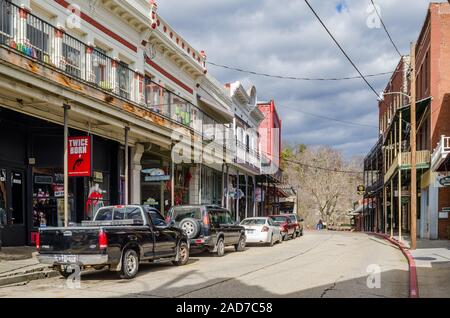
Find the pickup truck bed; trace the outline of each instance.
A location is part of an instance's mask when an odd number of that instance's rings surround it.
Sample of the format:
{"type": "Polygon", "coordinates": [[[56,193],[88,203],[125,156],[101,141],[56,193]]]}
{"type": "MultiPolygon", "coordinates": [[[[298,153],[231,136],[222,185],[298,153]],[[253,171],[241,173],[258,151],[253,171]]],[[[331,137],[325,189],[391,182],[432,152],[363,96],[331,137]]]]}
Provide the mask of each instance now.
{"type": "Polygon", "coordinates": [[[138,263],[144,261],[154,261],[160,259],[172,260],[176,265],[183,265],[187,262],[189,249],[186,236],[180,229],[168,226],[159,222],[157,227],[152,220],[156,217],[163,219],[159,212],[140,206],[117,206],[115,207],[105,207],[99,210],[96,215],[104,209],[112,210],[111,215],[117,210],[123,211],[137,209],[141,212],[140,218],[134,211],[134,219],[114,220],[98,220],[83,222],[81,226],[46,228],[40,228],[37,246],[39,251],[38,258],[41,263],[50,264],[57,268],[64,277],[71,274],[75,266],[82,268],[89,267],[102,268],[106,266],[111,270],[119,272],[123,278],[133,278],[137,272],[137,267],[127,274],[125,264],[138,263]],[[184,258],[180,261],[180,252],[184,258]],[[126,261],[125,257],[130,258],[126,261]]]}

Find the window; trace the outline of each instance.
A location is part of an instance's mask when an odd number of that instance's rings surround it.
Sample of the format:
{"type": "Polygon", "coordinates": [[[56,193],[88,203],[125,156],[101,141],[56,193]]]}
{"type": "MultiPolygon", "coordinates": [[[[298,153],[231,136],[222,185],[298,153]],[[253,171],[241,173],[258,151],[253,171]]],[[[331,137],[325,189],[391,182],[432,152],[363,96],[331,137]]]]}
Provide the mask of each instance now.
{"type": "Polygon", "coordinates": [[[154,226],[158,227],[161,226],[165,226],[167,225],[164,218],[155,210],[150,210],[149,212],[151,220],[154,226]]]}
{"type": "Polygon", "coordinates": [[[65,66],[65,71],[70,74],[76,77],[81,78],[81,54],[79,48],[75,47],[77,43],[72,39],[65,36],[64,41],[62,47],[65,66]]]}
{"type": "Polygon", "coordinates": [[[10,4],[4,1],[3,0],[0,6],[0,42],[2,43],[6,43],[7,39],[11,39],[12,37],[11,31],[12,21],[12,8],[10,4]]]}
{"type": "Polygon", "coordinates": [[[43,61],[46,63],[50,63],[49,48],[49,25],[42,22],[31,16],[28,22],[27,27],[27,36],[30,43],[33,49],[33,57],[43,61]]]}
{"type": "Polygon", "coordinates": [[[231,215],[229,211],[225,210],[210,210],[209,213],[210,220],[212,225],[216,226],[216,227],[221,225],[219,224],[233,224],[234,222],[231,215]]]}
{"type": "Polygon", "coordinates": [[[127,64],[121,62],[120,64],[119,62],[117,69],[117,73],[119,89],[119,95],[124,98],[129,99],[130,97],[130,82],[129,69],[127,64]]]}
{"type": "Polygon", "coordinates": [[[108,90],[113,90],[110,82],[110,78],[108,78],[107,74],[108,56],[106,55],[106,51],[96,48],[92,54],[92,70],[94,78],[90,80],[94,82],[102,88],[108,90]]]}

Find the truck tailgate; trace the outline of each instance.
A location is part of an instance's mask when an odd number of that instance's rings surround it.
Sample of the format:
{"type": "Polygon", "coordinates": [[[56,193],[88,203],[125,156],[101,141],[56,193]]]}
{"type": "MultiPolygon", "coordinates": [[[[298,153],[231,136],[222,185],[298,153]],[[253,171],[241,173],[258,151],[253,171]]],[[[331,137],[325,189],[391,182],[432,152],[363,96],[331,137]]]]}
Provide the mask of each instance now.
{"type": "Polygon", "coordinates": [[[100,250],[98,242],[98,235],[101,229],[97,227],[70,227],[68,228],[56,228],[40,229],[40,254],[96,254],[100,253],[100,250]]]}

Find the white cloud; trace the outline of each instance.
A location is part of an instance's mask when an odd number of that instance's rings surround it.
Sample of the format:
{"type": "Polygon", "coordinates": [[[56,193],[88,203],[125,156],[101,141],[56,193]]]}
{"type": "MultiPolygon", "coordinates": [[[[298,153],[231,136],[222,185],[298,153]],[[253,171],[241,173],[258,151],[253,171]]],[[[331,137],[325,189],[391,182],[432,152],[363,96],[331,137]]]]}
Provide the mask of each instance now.
{"type": "MultiPolygon", "coordinates": [[[[357,74],[310,11],[303,0],[238,0],[217,1],[195,0],[184,1],[176,0],[159,1],[159,13],[190,43],[199,50],[206,50],[209,61],[267,73],[303,77],[339,77],[357,74]]],[[[332,145],[342,150],[348,155],[365,154],[377,140],[377,129],[353,126],[317,118],[293,111],[292,107],[320,115],[374,126],[378,125],[378,105],[374,93],[360,79],[337,82],[306,82],[272,79],[244,74],[209,66],[210,72],[225,84],[248,76],[257,87],[259,99],[275,99],[284,124],[283,137],[287,142],[332,145]]],[[[393,71],[398,62],[399,57],[382,29],[371,29],[366,26],[368,1],[345,0],[346,9],[338,13],[337,6],[342,0],[310,0],[311,4],[364,74],[393,71]]],[[[408,54],[410,42],[416,39],[424,21],[429,0],[377,0],[383,18],[394,40],[402,53],[408,54]]],[[[368,78],[377,91],[383,90],[390,76],[368,78]]]]}

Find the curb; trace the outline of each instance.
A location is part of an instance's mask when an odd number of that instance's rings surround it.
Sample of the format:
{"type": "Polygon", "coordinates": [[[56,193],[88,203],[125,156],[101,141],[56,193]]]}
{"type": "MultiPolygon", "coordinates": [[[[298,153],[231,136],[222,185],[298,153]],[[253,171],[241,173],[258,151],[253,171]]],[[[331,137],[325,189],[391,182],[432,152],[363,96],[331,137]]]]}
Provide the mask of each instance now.
{"type": "Polygon", "coordinates": [[[387,235],[373,232],[364,232],[367,234],[377,236],[386,240],[399,247],[405,257],[407,258],[409,267],[409,298],[419,298],[419,291],[417,273],[415,262],[413,257],[408,248],[402,243],[395,239],[394,239],[387,235]]]}
{"type": "Polygon", "coordinates": [[[45,271],[37,272],[19,275],[10,276],[8,277],[0,278],[0,287],[8,285],[16,284],[24,282],[55,277],[59,275],[56,271],[51,270],[47,270],[45,271]]]}

